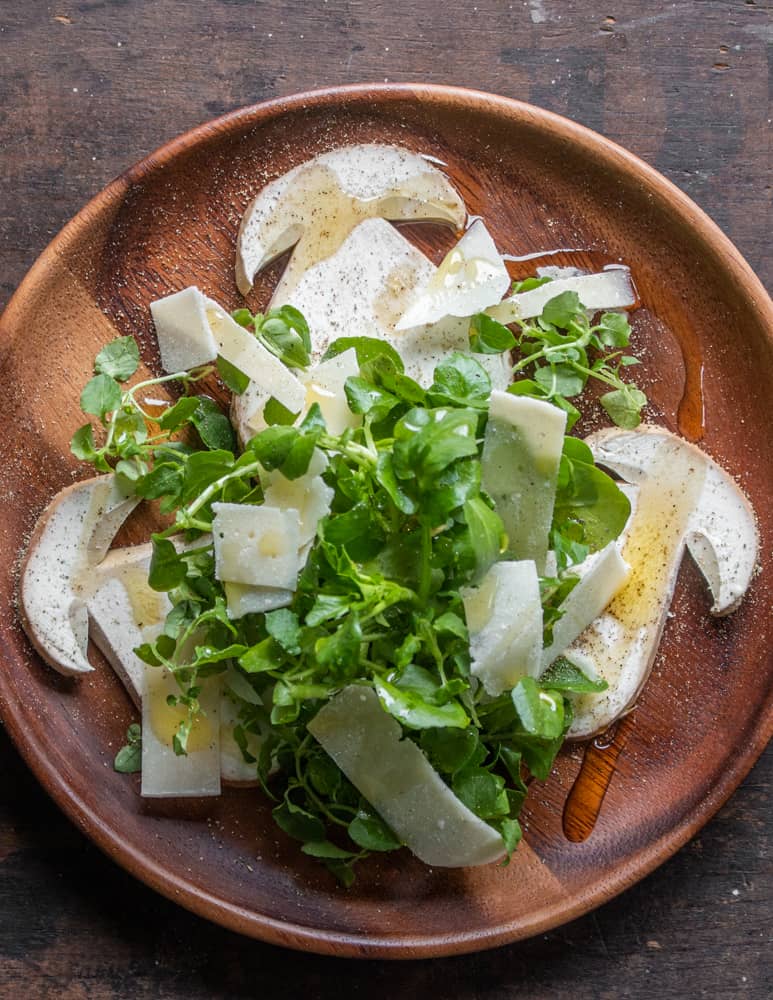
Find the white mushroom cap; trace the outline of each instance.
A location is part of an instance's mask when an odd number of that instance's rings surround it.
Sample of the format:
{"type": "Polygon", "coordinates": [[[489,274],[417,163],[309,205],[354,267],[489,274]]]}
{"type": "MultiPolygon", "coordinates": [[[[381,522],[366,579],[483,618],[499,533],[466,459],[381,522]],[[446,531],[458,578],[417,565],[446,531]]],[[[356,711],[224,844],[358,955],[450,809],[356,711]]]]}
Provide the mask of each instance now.
{"type": "Polygon", "coordinates": [[[586,438],[597,460],[638,487],[632,514],[621,541],[623,558],[632,566],[629,580],[600,615],[563,654],[583,669],[608,681],[608,689],[598,694],[571,695],[575,716],[568,736],[581,739],[603,730],[631,709],[649,675],[659,647],[685,547],[690,547],[714,595],[714,614],[725,614],[734,608],[750,584],[756,558],[757,536],[752,509],[735,481],[698,448],[659,427],[644,426],[632,431],[609,428],[586,438]]]}
{"type": "Polygon", "coordinates": [[[139,501],[121,494],[113,475],[106,475],[73,484],[56,495],[39,519],[31,538],[21,572],[20,589],[20,605],[24,627],[35,648],[55,669],[64,674],[79,674],[93,670],[87,658],[88,618],[84,597],[92,568],[102,560],[111,541],[120,526],[139,501]]]}
{"type": "Polygon", "coordinates": [[[317,256],[318,260],[340,243],[357,223],[367,217],[380,217],[394,221],[428,219],[449,222],[459,227],[467,214],[462,200],[443,174],[423,157],[403,148],[378,144],[358,144],[338,148],[300,165],[263,188],[244,213],[237,241],[236,280],[241,293],[247,294],[252,285],[255,274],[321,224],[325,217],[335,215],[335,234],[327,224],[325,242],[334,246],[317,256]]]}

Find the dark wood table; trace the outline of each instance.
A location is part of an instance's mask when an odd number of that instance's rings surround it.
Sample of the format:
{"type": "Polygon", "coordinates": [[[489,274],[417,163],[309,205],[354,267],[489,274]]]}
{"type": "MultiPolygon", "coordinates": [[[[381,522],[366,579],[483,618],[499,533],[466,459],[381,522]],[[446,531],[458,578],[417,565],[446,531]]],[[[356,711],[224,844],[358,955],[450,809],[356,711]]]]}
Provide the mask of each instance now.
{"type": "MultiPolygon", "coordinates": [[[[740,248],[762,279],[772,285],[770,64],[773,56],[773,8],[761,0],[703,0],[699,3],[478,0],[477,4],[343,0],[195,2],[191,0],[59,0],[53,4],[29,0],[0,7],[0,142],[2,171],[0,245],[0,294],[3,305],[37,255],[67,219],[114,175],[173,135],[233,108],[304,89],[355,81],[418,80],[465,85],[527,100],[569,116],[616,140],[656,166],[703,206],[740,248]]],[[[174,906],[131,879],[87,842],[46,797],[0,730],[0,994],[4,997],[127,998],[250,996],[294,998],[423,996],[476,998],[769,997],[773,994],[773,881],[771,869],[773,751],[768,750],[741,788],[699,836],[648,879],[591,915],[537,939],[471,957],[403,963],[342,961],[287,952],[222,931],[174,906]]]]}

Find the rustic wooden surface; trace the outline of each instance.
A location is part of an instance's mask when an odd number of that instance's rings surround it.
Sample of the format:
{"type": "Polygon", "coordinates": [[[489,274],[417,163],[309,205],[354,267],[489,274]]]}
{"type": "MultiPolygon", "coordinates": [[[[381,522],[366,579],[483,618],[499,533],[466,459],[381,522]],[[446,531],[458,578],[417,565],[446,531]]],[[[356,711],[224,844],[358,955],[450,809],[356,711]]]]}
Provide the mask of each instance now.
{"type": "MultiPolygon", "coordinates": [[[[709,211],[771,287],[771,109],[768,87],[773,21],[770,3],[704,2],[698,4],[549,2],[442,5],[438,3],[299,3],[87,2],[33,3],[0,7],[2,190],[0,241],[0,293],[3,303],[47,241],[85,200],[125,166],[176,133],[230,108],[310,87],[363,80],[424,80],[469,85],[532,101],[581,121],[627,146],[663,171],[709,211]]],[[[81,837],[48,801],[3,735],[0,750],[5,793],[0,794],[0,995],[37,997],[328,996],[337,995],[495,997],[769,997],[773,980],[770,792],[773,753],[769,752],[717,818],[680,854],[638,886],[594,914],[539,939],[476,956],[405,964],[347,962],[293,954],[238,938],[177,909],[130,879],[81,837]]]]}

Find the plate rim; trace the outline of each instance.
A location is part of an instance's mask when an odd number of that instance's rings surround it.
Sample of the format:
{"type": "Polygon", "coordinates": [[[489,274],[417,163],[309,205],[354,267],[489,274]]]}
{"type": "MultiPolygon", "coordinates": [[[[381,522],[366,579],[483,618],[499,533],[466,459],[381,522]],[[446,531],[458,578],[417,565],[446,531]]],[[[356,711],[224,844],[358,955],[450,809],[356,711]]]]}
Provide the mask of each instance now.
{"type": "MultiPolygon", "coordinates": [[[[718,782],[690,816],[671,827],[587,892],[556,903],[525,922],[522,917],[482,931],[454,932],[406,938],[333,931],[278,919],[235,905],[166,870],[133,845],[126,843],[76,794],[33,741],[26,739],[14,707],[11,689],[4,672],[0,670],[0,717],[19,754],[58,807],[96,846],[136,878],[175,903],[230,930],[273,944],[340,957],[416,959],[454,955],[496,947],[537,935],[575,919],[619,895],[674,855],[721,807],[749,773],[773,735],[773,702],[761,707],[742,754],[733,758],[718,782]]],[[[570,119],[522,101],[469,88],[419,83],[358,83],[305,91],[240,108],[179,134],[126,169],[103,188],[62,227],[33,263],[6,305],[0,320],[2,327],[12,323],[29,290],[90,217],[119,203],[132,186],[161,170],[183,152],[188,153],[222,133],[306,109],[390,101],[449,103],[473,112],[488,109],[564,139],[592,158],[639,180],[660,204],[681,218],[740,285],[743,296],[752,302],[773,346],[773,303],[757,275],[718,225],[681,190],[649,164],[611,140],[570,119]]],[[[5,659],[11,659],[4,636],[0,640],[5,659]]]]}

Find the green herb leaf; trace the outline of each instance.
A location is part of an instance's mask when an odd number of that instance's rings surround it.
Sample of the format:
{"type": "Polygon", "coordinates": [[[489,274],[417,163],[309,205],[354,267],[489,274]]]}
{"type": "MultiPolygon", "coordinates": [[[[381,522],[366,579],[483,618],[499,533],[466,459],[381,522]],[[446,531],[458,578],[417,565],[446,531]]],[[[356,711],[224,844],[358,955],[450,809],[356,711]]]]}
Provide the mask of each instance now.
{"type": "Polygon", "coordinates": [[[463,708],[457,702],[448,702],[442,705],[433,705],[426,701],[416,691],[397,687],[382,678],[376,677],[373,683],[383,708],[410,729],[425,729],[437,727],[447,727],[464,728],[469,725],[470,720],[463,708]]]}
{"type": "Polygon", "coordinates": [[[114,760],[114,770],[121,773],[133,773],[141,771],[141,752],[142,748],[141,735],[141,727],[135,723],[128,727],[126,735],[127,743],[117,753],[114,760]]]}
{"type": "Polygon", "coordinates": [[[230,390],[235,394],[240,395],[244,393],[249,385],[250,381],[249,377],[239,369],[220,355],[218,355],[216,364],[218,372],[223,381],[230,390]]]}
{"type": "Polygon", "coordinates": [[[296,655],[301,652],[300,640],[301,630],[297,614],[288,608],[281,608],[265,614],[265,626],[270,636],[289,654],[296,655]]]}
{"type": "Polygon", "coordinates": [[[347,829],[349,836],[355,844],[369,851],[391,851],[402,847],[401,842],[383,820],[375,812],[366,811],[361,808],[355,817],[350,823],[347,829]]]}
{"type": "Polygon", "coordinates": [[[109,412],[115,411],[121,405],[122,395],[120,386],[116,380],[107,374],[96,374],[86,385],[81,394],[80,401],[81,409],[86,413],[95,415],[102,419],[109,412]]]}
{"type": "Polygon", "coordinates": [[[641,411],[647,403],[647,396],[638,389],[629,385],[625,385],[621,388],[610,391],[601,396],[600,401],[602,406],[616,425],[625,429],[633,429],[641,423],[641,411]]]}
{"type": "Polygon", "coordinates": [[[469,330],[470,347],[473,352],[484,354],[498,354],[512,350],[516,342],[514,335],[508,328],[483,312],[472,317],[469,330]]]}
{"type": "Polygon", "coordinates": [[[202,441],[207,448],[213,450],[227,450],[233,452],[236,447],[236,434],[228,418],[213,400],[205,396],[199,396],[197,409],[188,417],[196,429],[202,441]]]}
{"type": "Polygon", "coordinates": [[[514,706],[524,729],[530,734],[546,740],[554,739],[562,735],[564,726],[564,712],[563,701],[560,696],[541,689],[540,685],[530,676],[521,679],[511,693],[514,706]]]}
{"type": "Polygon", "coordinates": [[[126,381],[135,373],[139,364],[139,350],[135,339],[131,336],[116,338],[99,351],[95,359],[94,370],[95,374],[103,374],[121,382],[126,381]]]}
{"type": "Polygon", "coordinates": [[[604,691],[608,688],[607,682],[601,678],[594,680],[584,673],[581,668],[564,657],[558,657],[547,669],[540,678],[540,687],[564,692],[587,693],[596,693],[604,691]]]}

